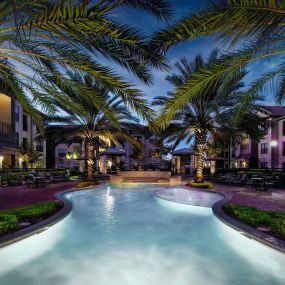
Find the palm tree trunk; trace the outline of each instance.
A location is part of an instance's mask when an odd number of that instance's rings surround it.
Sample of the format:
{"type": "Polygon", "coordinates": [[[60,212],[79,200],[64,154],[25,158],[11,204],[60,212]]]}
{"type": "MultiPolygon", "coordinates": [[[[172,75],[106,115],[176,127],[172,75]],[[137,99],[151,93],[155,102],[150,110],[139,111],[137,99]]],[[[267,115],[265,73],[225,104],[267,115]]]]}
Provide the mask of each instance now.
{"type": "Polygon", "coordinates": [[[196,133],[197,147],[197,157],[198,155],[197,164],[197,168],[195,181],[198,182],[203,182],[204,180],[203,172],[205,160],[204,159],[204,155],[206,148],[206,135],[202,132],[198,132],[196,133]]]}
{"type": "Polygon", "coordinates": [[[86,150],[87,156],[87,177],[88,181],[93,182],[94,180],[94,146],[92,142],[88,140],[87,139],[86,144],[87,152],[86,150]]]}

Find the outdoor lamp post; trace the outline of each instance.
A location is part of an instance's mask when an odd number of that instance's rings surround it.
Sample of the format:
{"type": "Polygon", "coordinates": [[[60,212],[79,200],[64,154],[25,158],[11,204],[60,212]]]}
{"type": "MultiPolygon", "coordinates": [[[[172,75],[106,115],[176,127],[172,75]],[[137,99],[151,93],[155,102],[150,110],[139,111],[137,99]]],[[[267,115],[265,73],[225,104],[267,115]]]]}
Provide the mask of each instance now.
{"type": "Polygon", "coordinates": [[[271,168],[274,169],[275,163],[274,164],[275,160],[275,155],[274,153],[276,145],[277,147],[278,142],[276,140],[272,140],[270,143],[270,145],[272,149],[272,163],[271,168]]]}

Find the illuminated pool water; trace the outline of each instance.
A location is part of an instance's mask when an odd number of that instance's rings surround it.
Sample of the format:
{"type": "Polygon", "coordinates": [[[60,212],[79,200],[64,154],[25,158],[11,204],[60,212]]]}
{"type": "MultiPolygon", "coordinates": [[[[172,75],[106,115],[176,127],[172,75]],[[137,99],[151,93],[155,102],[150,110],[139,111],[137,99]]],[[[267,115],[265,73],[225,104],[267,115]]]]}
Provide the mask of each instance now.
{"type": "MultiPolygon", "coordinates": [[[[0,285],[7,285],[48,285],[84,285],[193,285],[230,285],[252,284],[261,285],[285,285],[285,255],[273,250],[245,237],[223,224],[213,216],[211,208],[184,205],[166,201],[156,197],[155,191],[167,188],[164,186],[142,185],[120,188],[106,185],[94,190],[77,192],[66,195],[74,204],[74,209],[67,218],[40,234],[26,239],[0,250],[0,285]]],[[[200,193],[197,199],[197,192],[192,192],[190,200],[213,202],[218,198],[208,193],[200,193]]],[[[169,187],[169,196],[174,191],[180,191],[175,187],[169,187]]]]}

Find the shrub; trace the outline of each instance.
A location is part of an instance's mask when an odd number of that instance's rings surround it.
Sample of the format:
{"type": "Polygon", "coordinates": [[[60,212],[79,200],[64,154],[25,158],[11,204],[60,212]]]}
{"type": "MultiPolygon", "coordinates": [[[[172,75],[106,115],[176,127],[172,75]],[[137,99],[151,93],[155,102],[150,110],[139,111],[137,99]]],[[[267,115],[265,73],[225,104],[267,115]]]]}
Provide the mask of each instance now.
{"type": "Polygon", "coordinates": [[[14,186],[21,185],[22,181],[21,177],[21,173],[17,173],[7,172],[9,173],[5,173],[2,177],[2,182],[1,182],[3,186],[14,186]]]}
{"type": "Polygon", "coordinates": [[[199,183],[192,180],[191,179],[188,183],[189,186],[197,188],[206,189],[211,189],[213,188],[213,184],[210,182],[205,182],[207,181],[199,183]]]}
{"type": "Polygon", "coordinates": [[[6,210],[0,212],[0,235],[11,231],[15,231],[18,227],[19,223],[23,221],[35,222],[34,219],[44,218],[52,214],[61,208],[62,204],[58,202],[46,202],[48,203],[36,204],[31,206],[6,210]]]}
{"type": "Polygon", "coordinates": [[[231,216],[256,228],[263,226],[268,227],[271,231],[272,234],[285,239],[285,213],[278,211],[264,211],[251,206],[228,204],[223,206],[224,211],[231,216]]]}
{"type": "Polygon", "coordinates": [[[1,234],[14,230],[16,230],[18,226],[18,220],[16,216],[14,215],[7,214],[3,213],[0,213],[0,234],[1,234]]]}
{"type": "Polygon", "coordinates": [[[37,218],[41,217],[46,216],[55,212],[61,208],[62,204],[59,202],[46,202],[48,203],[44,203],[36,204],[31,206],[19,208],[3,211],[3,213],[14,215],[20,220],[32,218],[37,218]]]}
{"type": "Polygon", "coordinates": [[[77,184],[76,187],[77,188],[84,188],[94,186],[98,184],[95,182],[81,182],[77,184]]]}

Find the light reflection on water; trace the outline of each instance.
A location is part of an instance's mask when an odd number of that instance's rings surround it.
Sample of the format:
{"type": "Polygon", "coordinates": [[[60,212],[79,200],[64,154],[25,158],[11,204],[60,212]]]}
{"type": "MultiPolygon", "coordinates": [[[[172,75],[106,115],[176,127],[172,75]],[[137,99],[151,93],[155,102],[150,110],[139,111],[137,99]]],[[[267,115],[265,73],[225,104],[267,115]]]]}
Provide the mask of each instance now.
{"type": "MultiPolygon", "coordinates": [[[[153,185],[146,186],[136,185],[119,187],[107,185],[93,190],[70,193],[66,195],[74,203],[74,209],[66,219],[42,233],[0,250],[0,284],[7,285],[23,284],[84,285],[182,285],[196,284],[203,285],[217,284],[222,285],[256,285],[285,285],[285,277],[282,269],[285,263],[285,256],[241,235],[223,224],[214,217],[210,208],[177,204],[154,197],[154,191],[167,188],[171,191],[172,187],[153,185]]],[[[206,197],[207,193],[200,193],[199,201],[209,201],[214,197],[206,197]]],[[[176,186],[174,191],[180,192],[176,186]]],[[[196,199],[191,195],[191,201],[196,199]]]]}

